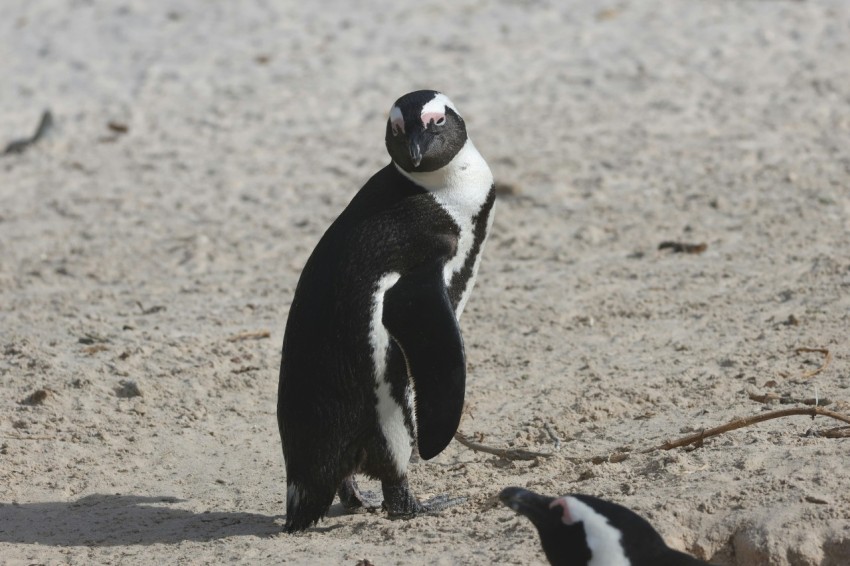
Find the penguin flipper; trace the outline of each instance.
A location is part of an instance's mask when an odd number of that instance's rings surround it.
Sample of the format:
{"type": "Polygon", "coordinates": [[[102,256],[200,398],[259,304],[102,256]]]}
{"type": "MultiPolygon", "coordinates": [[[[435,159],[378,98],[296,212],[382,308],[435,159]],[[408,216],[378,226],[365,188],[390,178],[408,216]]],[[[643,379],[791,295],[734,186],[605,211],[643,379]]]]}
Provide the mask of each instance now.
{"type": "Polygon", "coordinates": [[[443,278],[443,261],[424,265],[402,276],[384,295],[382,321],[388,332],[400,348],[405,359],[416,396],[417,443],[421,458],[428,460],[440,453],[451,441],[459,425],[464,404],[465,382],[465,356],[462,335],[443,278]]]}

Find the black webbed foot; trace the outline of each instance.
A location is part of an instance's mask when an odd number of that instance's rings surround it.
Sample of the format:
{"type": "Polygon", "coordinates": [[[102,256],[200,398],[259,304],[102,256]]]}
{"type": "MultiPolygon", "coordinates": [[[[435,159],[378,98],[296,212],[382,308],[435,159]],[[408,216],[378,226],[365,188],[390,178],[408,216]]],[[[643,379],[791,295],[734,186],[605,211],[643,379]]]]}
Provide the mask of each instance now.
{"type": "Polygon", "coordinates": [[[454,497],[447,494],[442,494],[433,497],[421,503],[424,513],[436,513],[448,508],[465,502],[468,498],[464,497],[454,497]]]}
{"type": "Polygon", "coordinates": [[[411,491],[406,480],[392,485],[384,482],[382,486],[384,497],[383,506],[390,518],[410,518],[418,515],[435,513],[465,501],[465,497],[451,497],[447,495],[436,496],[424,502],[420,502],[411,491]]]}
{"type": "Polygon", "coordinates": [[[377,494],[367,491],[361,491],[357,485],[353,475],[346,477],[339,488],[338,493],[340,500],[347,513],[354,513],[362,511],[376,510],[382,508],[382,500],[377,494]]]}

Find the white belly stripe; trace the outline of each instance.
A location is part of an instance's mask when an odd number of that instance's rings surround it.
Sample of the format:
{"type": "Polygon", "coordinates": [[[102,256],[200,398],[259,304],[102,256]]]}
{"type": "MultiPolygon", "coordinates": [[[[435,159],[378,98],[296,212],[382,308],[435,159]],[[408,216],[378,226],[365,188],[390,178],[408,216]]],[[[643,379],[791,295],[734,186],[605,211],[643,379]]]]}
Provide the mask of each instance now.
{"type": "Polygon", "coordinates": [[[412,452],[412,439],[405,424],[404,413],[402,408],[391,395],[390,385],[386,379],[387,360],[390,338],[382,322],[384,294],[399,280],[400,276],[397,272],[390,272],[383,275],[377,283],[373,296],[369,337],[371,346],[376,388],[378,420],[389,450],[399,472],[404,474],[412,452]]]}

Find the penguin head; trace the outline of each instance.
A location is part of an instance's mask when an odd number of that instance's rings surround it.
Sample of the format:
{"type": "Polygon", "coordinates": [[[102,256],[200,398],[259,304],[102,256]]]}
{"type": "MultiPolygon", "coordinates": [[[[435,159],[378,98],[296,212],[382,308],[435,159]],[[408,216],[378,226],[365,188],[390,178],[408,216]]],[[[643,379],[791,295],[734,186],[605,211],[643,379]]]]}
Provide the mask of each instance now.
{"type": "Polygon", "coordinates": [[[545,553],[550,564],[584,566],[589,564],[592,556],[591,551],[587,544],[585,528],[582,522],[572,521],[568,523],[563,521],[564,512],[560,506],[556,504],[556,498],[540,495],[531,491],[516,487],[507,487],[499,495],[500,500],[507,506],[530,520],[537,529],[545,553]]]}
{"type": "Polygon", "coordinates": [[[394,163],[406,172],[428,172],[435,171],[449,164],[464,145],[467,139],[465,123],[448,97],[441,93],[431,90],[421,90],[406,94],[397,100],[391,108],[387,123],[385,140],[388,151],[394,163]]]}
{"type": "Polygon", "coordinates": [[[635,566],[665,563],[688,565],[707,564],[699,560],[669,548],[655,529],[644,519],[626,507],[590,496],[574,494],[556,498],[543,496],[521,488],[511,487],[505,489],[498,495],[504,504],[531,520],[538,531],[545,554],[551,564],[585,566],[601,564],[631,564],[635,566]]]}

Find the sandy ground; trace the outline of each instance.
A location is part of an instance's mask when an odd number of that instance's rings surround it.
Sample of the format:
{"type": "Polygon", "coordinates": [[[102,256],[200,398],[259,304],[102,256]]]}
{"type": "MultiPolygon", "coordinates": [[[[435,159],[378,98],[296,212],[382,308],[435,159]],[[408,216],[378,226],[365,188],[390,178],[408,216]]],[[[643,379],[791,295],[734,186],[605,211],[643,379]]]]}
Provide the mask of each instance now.
{"type": "Polygon", "coordinates": [[[57,123],[51,135],[21,154],[0,157],[0,562],[4,564],[352,564],[540,564],[545,561],[531,526],[493,500],[500,487],[519,484],[549,494],[585,492],[626,504],[649,518],[672,545],[724,565],[837,565],[850,563],[850,440],[818,436],[838,421],[797,416],[763,423],[708,440],[698,449],[636,453],[688,432],[776,408],[749,399],[750,393],[828,400],[832,410],[850,414],[850,3],[833,1],[670,1],[378,2],[352,12],[348,2],[294,2],[14,0],[4,3],[0,25],[0,144],[31,134],[43,109],[50,107],[57,123]],[[460,428],[488,443],[554,453],[536,462],[512,462],[453,444],[434,461],[412,465],[412,484],[420,497],[449,492],[469,501],[438,516],[393,522],[380,514],[341,515],[338,503],[321,527],[295,536],[281,534],[286,481],[274,413],[283,327],[300,269],[322,232],[367,178],[388,161],[383,145],[384,121],[392,100],[416,88],[437,88],[452,96],[501,186],[496,221],[462,325],[469,355],[468,414],[460,428]],[[708,244],[703,254],[680,254],[656,249],[665,240],[708,244]],[[794,354],[797,347],[828,348],[833,361],[822,373],[803,380],[825,360],[820,353],[794,354]],[[592,464],[589,457],[631,452],[623,461],[592,464]]]}

